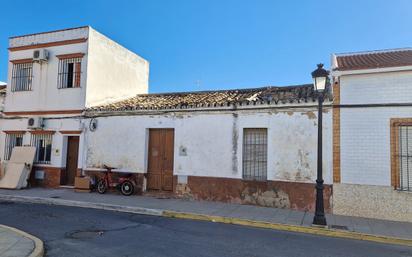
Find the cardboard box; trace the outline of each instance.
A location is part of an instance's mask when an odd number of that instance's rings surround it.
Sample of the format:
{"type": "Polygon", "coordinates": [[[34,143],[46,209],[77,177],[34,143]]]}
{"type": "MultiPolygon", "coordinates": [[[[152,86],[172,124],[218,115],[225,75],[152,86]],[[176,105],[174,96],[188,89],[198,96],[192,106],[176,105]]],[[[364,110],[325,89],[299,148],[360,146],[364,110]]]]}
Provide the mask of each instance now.
{"type": "Polygon", "coordinates": [[[75,177],[75,189],[78,190],[90,190],[90,178],[88,177],[75,177]]]}

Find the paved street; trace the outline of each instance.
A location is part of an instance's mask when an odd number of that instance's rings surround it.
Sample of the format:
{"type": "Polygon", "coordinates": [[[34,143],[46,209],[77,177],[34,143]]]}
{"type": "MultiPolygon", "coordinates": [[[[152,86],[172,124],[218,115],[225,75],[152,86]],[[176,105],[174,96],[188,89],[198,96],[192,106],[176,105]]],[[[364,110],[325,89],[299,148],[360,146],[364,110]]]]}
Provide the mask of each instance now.
{"type": "Polygon", "coordinates": [[[361,241],[324,237],[311,235],[252,228],[225,224],[147,216],[91,209],[5,202],[0,202],[0,217],[1,223],[21,229],[38,237],[44,241],[46,250],[46,256],[272,256],[343,256],[347,257],[354,256],[412,256],[412,248],[361,241]]]}
{"type": "MultiPolygon", "coordinates": [[[[66,201],[73,201],[83,204],[80,206],[93,206],[97,204],[112,205],[123,208],[138,208],[140,213],[145,214],[147,209],[160,211],[171,211],[223,217],[281,224],[310,227],[313,220],[313,213],[289,209],[273,208],[267,208],[258,206],[246,205],[208,201],[191,201],[182,199],[142,196],[125,197],[119,194],[114,193],[101,195],[96,193],[77,193],[70,189],[56,189],[33,188],[22,190],[8,190],[0,189],[0,200],[6,200],[25,199],[25,201],[41,200],[32,203],[52,203],[62,205],[66,201]]],[[[363,218],[359,217],[326,214],[329,226],[336,226],[345,228],[340,231],[345,231],[358,232],[380,236],[384,236],[408,239],[412,240],[412,222],[401,222],[363,218]]]]}

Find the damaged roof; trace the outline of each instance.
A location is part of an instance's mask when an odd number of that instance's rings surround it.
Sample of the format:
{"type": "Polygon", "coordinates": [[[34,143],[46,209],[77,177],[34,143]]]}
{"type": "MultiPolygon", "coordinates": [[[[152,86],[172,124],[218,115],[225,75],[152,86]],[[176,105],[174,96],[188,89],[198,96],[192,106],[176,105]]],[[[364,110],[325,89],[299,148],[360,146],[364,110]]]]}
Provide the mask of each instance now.
{"type": "Polygon", "coordinates": [[[87,111],[121,111],[142,110],[175,109],[218,107],[237,105],[275,104],[297,103],[302,102],[315,101],[317,96],[311,84],[282,87],[277,87],[271,86],[267,87],[229,90],[191,92],[169,93],[149,94],[140,94],[128,99],[104,105],[89,108],[87,111]]]}
{"type": "Polygon", "coordinates": [[[0,84],[0,95],[5,95],[7,90],[7,85],[4,84],[0,84]]]}
{"type": "Polygon", "coordinates": [[[386,50],[367,52],[340,54],[335,55],[335,66],[334,70],[340,71],[365,69],[386,68],[391,67],[412,66],[412,48],[406,48],[404,49],[400,49],[386,50]]]}

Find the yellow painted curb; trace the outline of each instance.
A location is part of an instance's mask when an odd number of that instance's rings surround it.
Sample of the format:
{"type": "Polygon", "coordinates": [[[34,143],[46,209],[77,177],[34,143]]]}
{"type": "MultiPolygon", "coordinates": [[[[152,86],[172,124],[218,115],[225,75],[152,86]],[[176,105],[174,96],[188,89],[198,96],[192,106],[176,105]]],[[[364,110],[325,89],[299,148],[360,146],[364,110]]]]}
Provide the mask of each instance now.
{"type": "Polygon", "coordinates": [[[400,238],[385,236],[380,236],[357,232],[345,231],[316,227],[310,227],[284,224],[255,221],[244,219],[225,217],[208,215],[188,213],[169,211],[164,211],[163,214],[164,217],[178,218],[207,221],[247,226],[259,228],[273,229],[278,230],[304,233],[334,237],[352,239],[376,242],[409,246],[412,246],[412,240],[400,238]]]}
{"type": "Polygon", "coordinates": [[[0,224],[0,227],[10,230],[22,236],[30,239],[34,242],[35,246],[33,251],[32,252],[29,256],[30,257],[43,257],[44,253],[44,245],[42,241],[38,238],[25,232],[12,227],[7,226],[3,225],[0,224]]]}

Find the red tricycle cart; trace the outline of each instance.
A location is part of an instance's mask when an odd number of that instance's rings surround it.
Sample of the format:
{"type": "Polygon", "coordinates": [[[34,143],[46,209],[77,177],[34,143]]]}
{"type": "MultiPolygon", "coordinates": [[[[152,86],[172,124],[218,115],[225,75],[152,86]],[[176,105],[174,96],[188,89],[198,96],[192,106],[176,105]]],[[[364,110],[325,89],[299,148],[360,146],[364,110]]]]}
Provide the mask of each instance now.
{"type": "Polygon", "coordinates": [[[119,190],[123,195],[128,196],[132,195],[134,192],[135,184],[131,178],[131,174],[122,174],[121,176],[119,171],[119,176],[115,181],[112,177],[112,176],[114,172],[111,170],[115,169],[115,168],[104,165],[105,169],[108,171],[104,171],[104,176],[98,180],[97,185],[97,189],[98,193],[103,194],[110,188],[115,188],[119,190]]]}

